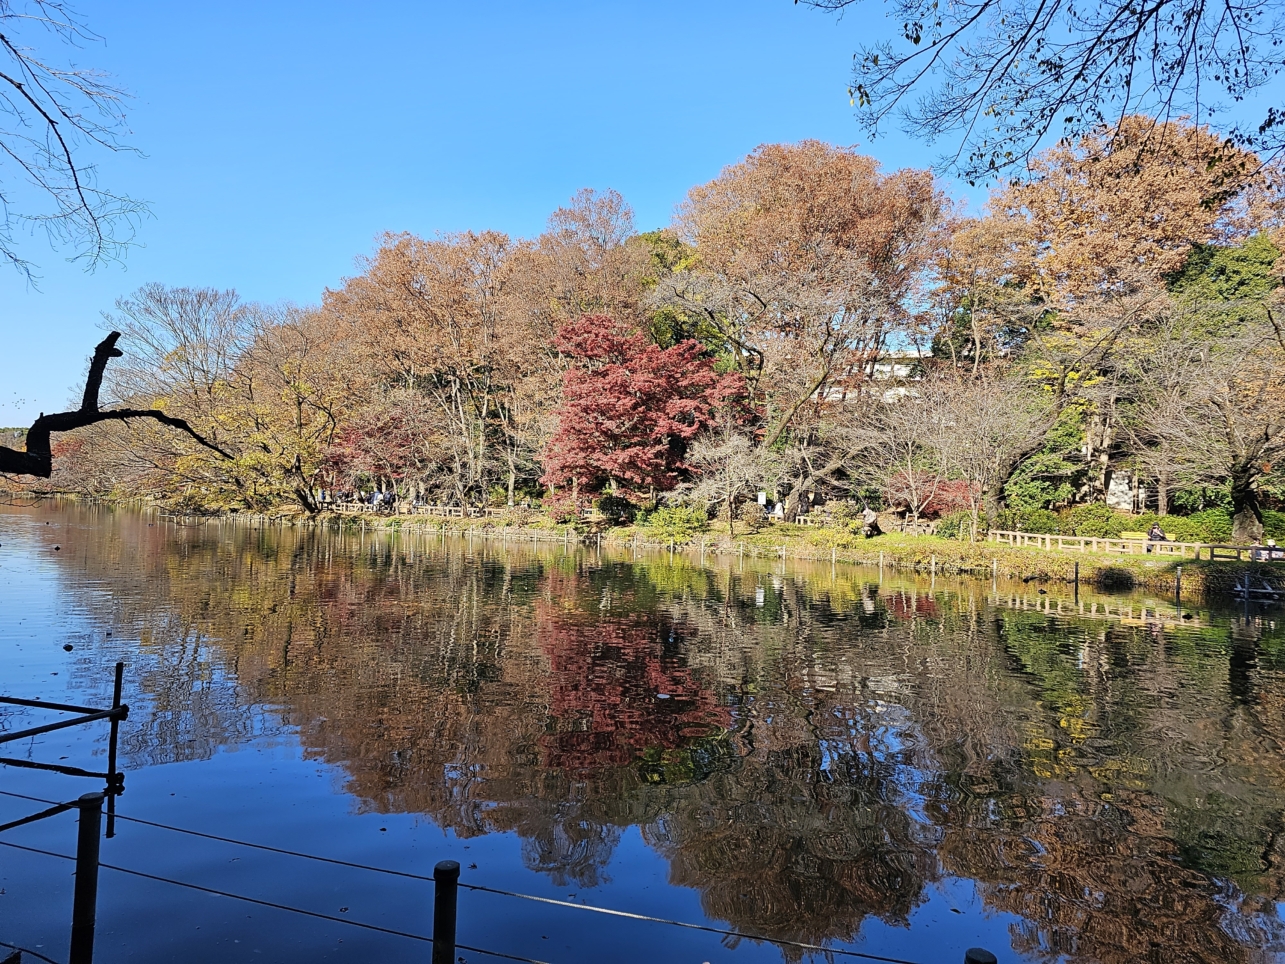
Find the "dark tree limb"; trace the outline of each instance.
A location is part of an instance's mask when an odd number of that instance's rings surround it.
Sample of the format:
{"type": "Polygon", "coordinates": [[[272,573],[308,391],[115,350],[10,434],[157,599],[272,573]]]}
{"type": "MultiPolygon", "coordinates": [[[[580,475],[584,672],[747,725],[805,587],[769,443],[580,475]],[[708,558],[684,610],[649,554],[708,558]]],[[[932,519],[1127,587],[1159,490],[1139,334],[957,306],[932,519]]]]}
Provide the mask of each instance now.
{"type": "Polygon", "coordinates": [[[0,446],[0,472],[49,478],[53,472],[51,434],[70,431],[106,421],[124,421],[137,418],[149,418],[187,434],[201,445],[230,460],[233,456],[198,433],[183,419],[170,416],[159,410],[122,408],[103,411],[99,407],[99,395],[105,370],[109,360],[123,355],[116,345],[121,333],[113,331],[97,345],[88,371],[81,405],[78,410],[39,416],[27,432],[25,452],[0,446]]]}

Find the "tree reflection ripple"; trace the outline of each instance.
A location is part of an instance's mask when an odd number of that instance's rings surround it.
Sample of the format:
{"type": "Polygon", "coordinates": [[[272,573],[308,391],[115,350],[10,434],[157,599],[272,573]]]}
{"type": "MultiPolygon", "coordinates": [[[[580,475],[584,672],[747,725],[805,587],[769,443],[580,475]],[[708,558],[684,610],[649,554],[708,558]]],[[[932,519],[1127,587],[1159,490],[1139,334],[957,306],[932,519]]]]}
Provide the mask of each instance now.
{"type": "Polygon", "coordinates": [[[687,561],[423,535],[163,524],[152,517],[78,509],[93,538],[59,573],[68,592],[110,600],[116,643],[102,661],[126,654],[147,707],[131,715],[125,746],[130,767],[196,759],[248,740],[298,740],[309,755],[341,767],[360,810],[420,814],[466,838],[505,830],[521,835],[525,862],[563,886],[595,887],[629,827],[669,862],[672,885],[695,888],[709,917],[752,933],[813,943],[856,940],[869,920],[905,926],[943,880],[968,881],[988,909],[1013,915],[1012,948],[1030,960],[1093,962],[1269,961],[1285,947],[1279,912],[1285,856],[1285,643],[1272,620],[1203,612],[1188,625],[1171,614],[1099,617],[1120,601],[1086,595],[1057,613],[1028,587],[881,577],[874,571],[687,561]]]}

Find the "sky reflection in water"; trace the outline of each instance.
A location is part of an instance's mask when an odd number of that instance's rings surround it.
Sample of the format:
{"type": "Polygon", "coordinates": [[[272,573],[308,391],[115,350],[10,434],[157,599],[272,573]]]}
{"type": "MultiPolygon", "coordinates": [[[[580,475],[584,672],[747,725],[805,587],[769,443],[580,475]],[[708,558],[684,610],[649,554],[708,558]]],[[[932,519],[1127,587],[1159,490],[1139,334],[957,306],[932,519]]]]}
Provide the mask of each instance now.
{"type": "MultiPolygon", "coordinates": [[[[1193,609],[1185,621],[1168,601],[1092,595],[966,580],[921,580],[853,568],[660,556],[651,559],[482,540],[193,525],[101,508],[0,509],[0,679],[7,694],[105,704],[114,660],[125,659],[131,716],[121,735],[127,783],[121,814],[423,874],[440,858],[460,859],[468,882],[920,961],[953,961],[977,943],[1009,960],[1266,962],[1284,960],[1285,640],[1273,617],[1193,609]]],[[[425,961],[426,945],[103,872],[97,961],[425,961]]],[[[127,867],[419,934],[431,929],[428,885],[254,852],[124,822],[102,858],[127,867]]],[[[798,951],[466,892],[461,901],[460,942],[551,961],[778,961],[798,951]]],[[[0,937],[65,960],[70,906],[70,864],[0,848],[0,937]]],[[[5,754],[99,769],[106,729],[89,727],[4,747],[5,754]]],[[[0,789],[62,799],[90,789],[84,781],[0,766],[0,789]]],[[[14,843],[71,853],[75,817],[63,816],[5,834],[14,843]]],[[[46,719],[39,711],[3,711],[0,725],[13,729],[46,719]]],[[[27,803],[0,796],[0,823],[29,812],[27,803]]]]}

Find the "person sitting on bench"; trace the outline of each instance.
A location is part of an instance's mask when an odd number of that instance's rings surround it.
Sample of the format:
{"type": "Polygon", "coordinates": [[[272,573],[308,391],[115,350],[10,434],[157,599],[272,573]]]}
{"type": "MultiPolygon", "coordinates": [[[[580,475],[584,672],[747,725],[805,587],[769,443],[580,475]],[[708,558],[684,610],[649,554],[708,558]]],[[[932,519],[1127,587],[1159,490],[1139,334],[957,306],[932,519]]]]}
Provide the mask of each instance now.
{"type": "MultiPolygon", "coordinates": [[[[1147,535],[1147,543],[1163,541],[1168,541],[1157,520],[1151,527],[1147,535]]],[[[1146,551],[1151,552],[1152,548],[1149,544],[1146,551]]]]}

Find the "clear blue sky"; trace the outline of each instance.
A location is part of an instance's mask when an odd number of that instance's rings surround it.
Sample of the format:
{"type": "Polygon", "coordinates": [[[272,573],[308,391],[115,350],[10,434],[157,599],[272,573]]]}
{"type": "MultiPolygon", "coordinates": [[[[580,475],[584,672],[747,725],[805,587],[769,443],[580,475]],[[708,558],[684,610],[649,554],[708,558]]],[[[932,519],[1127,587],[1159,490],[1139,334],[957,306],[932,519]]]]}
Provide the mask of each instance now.
{"type": "MultiPolygon", "coordinates": [[[[781,0],[652,0],[415,3],[245,2],[193,3],[81,0],[75,7],[105,41],[85,48],[80,61],[101,67],[132,92],[129,142],[146,155],[97,156],[101,184],[148,201],[151,210],[125,263],[87,274],[36,242],[26,252],[39,266],[39,291],[29,289],[17,274],[0,270],[0,425],[28,424],[38,411],[58,411],[80,383],[103,310],[145,282],[234,288],[249,300],[312,303],[354,269],[354,263],[386,229],[418,233],[493,228],[523,237],[540,232],[549,213],[580,187],[615,188],[633,205],[641,230],[664,226],[689,187],[710,178],[761,143],[817,138],[844,145],[861,141],[847,94],[852,52],[884,24],[834,18],[781,0]]],[[[889,168],[929,165],[935,151],[893,135],[864,146],[889,168]]]]}

